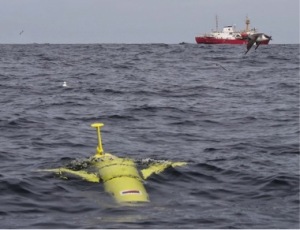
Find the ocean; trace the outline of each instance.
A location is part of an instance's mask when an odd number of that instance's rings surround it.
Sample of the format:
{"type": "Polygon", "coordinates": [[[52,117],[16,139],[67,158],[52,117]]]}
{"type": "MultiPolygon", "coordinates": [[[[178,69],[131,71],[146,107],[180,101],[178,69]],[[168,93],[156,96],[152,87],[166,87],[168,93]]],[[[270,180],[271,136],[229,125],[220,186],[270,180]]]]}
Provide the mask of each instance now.
{"type": "Polygon", "coordinates": [[[1,103],[0,118],[1,133],[0,138],[0,228],[207,228],[300,228],[299,210],[299,45],[286,45],[272,44],[251,49],[245,56],[245,46],[181,44],[37,44],[15,45],[1,44],[0,49],[0,99],[1,103]],[[96,132],[90,125],[95,122],[103,122],[102,137],[104,150],[115,155],[134,159],[138,162],[145,159],[189,162],[186,166],[170,168],[143,181],[151,202],[144,206],[127,207],[118,205],[104,190],[103,184],[88,182],[75,177],[64,179],[54,173],[38,171],[47,168],[58,168],[88,158],[95,153],[97,142],[96,132]],[[64,80],[69,87],[62,87],[64,80]]]}

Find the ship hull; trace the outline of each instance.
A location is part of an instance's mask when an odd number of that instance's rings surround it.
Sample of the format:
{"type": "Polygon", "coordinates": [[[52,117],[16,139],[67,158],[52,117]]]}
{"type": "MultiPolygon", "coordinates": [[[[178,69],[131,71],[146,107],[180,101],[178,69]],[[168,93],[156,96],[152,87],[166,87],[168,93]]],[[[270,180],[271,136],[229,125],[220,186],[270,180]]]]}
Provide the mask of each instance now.
{"type": "MultiPolygon", "coordinates": [[[[248,40],[246,39],[224,39],[220,38],[202,37],[195,37],[196,43],[199,44],[226,44],[239,45],[243,45],[248,43],[248,40]]],[[[266,45],[268,44],[270,40],[266,40],[264,41],[263,41],[259,44],[266,45]]]]}

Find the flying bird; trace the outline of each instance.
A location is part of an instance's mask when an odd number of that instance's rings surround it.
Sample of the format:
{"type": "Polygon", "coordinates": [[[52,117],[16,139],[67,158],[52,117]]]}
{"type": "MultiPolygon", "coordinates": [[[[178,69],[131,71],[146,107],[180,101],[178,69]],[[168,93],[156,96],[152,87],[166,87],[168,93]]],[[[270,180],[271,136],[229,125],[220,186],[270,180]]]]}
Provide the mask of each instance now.
{"type": "Polygon", "coordinates": [[[245,53],[246,55],[249,50],[250,50],[254,43],[256,43],[256,46],[255,51],[258,48],[262,41],[264,41],[271,40],[271,36],[269,36],[263,33],[257,33],[255,34],[249,35],[248,38],[247,51],[245,53]]]}
{"type": "Polygon", "coordinates": [[[19,34],[20,36],[23,32],[24,33],[23,29],[19,34]]]}

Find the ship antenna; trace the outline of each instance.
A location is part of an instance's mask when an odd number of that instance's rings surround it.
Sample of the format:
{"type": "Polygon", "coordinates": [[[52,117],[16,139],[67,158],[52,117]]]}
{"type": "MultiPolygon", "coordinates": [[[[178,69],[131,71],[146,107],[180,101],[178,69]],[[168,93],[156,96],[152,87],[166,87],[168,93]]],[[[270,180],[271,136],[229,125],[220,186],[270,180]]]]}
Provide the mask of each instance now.
{"type": "Polygon", "coordinates": [[[218,32],[219,31],[218,28],[218,16],[216,14],[216,31],[218,32]]]}

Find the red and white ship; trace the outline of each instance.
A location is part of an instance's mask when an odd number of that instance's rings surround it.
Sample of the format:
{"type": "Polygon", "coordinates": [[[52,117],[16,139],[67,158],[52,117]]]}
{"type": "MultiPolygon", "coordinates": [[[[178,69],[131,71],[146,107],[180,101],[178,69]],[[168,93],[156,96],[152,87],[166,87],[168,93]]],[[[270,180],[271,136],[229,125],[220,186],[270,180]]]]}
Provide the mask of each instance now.
{"type": "MultiPolygon", "coordinates": [[[[216,30],[212,31],[211,33],[202,35],[203,36],[196,36],[195,39],[198,44],[238,44],[242,45],[248,43],[248,36],[254,34],[258,33],[257,29],[253,28],[254,29],[249,29],[250,21],[247,17],[246,20],[246,30],[236,31],[234,26],[225,26],[222,31],[222,32],[218,30],[218,19],[216,16],[216,30]]],[[[267,35],[266,35],[264,40],[259,43],[262,44],[268,44],[271,39],[271,37],[267,35]]]]}

